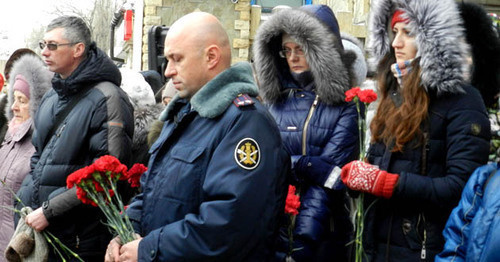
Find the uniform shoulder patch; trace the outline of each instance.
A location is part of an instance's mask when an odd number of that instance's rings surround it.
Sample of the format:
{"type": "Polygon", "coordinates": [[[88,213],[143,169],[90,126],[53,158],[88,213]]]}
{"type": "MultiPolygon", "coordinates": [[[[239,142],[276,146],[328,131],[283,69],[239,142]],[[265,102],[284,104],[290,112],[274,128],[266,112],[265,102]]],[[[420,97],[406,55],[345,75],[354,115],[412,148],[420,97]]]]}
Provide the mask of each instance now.
{"type": "Polygon", "coordinates": [[[254,104],[254,102],[248,94],[240,94],[236,97],[237,98],[233,100],[233,104],[237,107],[242,107],[252,105],[254,104]]]}
{"type": "Polygon", "coordinates": [[[260,151],[259,145],[254,139],[250,138],[245,138],[238,142],[234,152],[234,157],[237,164],[241,167],[247,170],[252,170],[256,168],[259,164],[261,156],[260,151]]]}

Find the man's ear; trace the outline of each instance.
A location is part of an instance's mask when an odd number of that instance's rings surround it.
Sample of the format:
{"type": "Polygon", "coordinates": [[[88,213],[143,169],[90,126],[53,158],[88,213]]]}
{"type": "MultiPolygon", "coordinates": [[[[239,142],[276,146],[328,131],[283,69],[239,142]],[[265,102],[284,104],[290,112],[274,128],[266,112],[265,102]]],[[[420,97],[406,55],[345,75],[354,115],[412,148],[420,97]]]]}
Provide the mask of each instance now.
{"type": "Polygon", "coordinates": [[[221,52],[220,48],[216,45],[210,45],[207,49],[206,56],[205,56],[208,67],[208,69],[212,69],[216,67],[220,61],[221,57],[221,52]]]}
{"type": "Polygon", "coordinates": [[[79,58],[83,56],[85,51],[85,45],[82,43],[76,43],[75,45],[75,49],[74,56],[75,58],[79,58]]]}

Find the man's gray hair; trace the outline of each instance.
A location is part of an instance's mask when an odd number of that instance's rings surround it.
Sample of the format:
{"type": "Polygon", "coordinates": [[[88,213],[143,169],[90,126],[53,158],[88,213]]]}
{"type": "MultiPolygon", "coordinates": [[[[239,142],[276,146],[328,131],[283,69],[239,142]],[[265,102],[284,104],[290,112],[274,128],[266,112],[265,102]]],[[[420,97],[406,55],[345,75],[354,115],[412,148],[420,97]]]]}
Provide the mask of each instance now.
{"type": "Polygon", "coordinates": [[[74,16],[61,16],[51,21],[47,27],[46,32],[52,31],[53,29],[60,28],[65,28],[63,36],[67,39],[72,43],[77,43],[82,42],[85,46],[85,54],[86,54],[91,43],[91,33],[89,28],[86,22],[82,18],[74,16]]]}

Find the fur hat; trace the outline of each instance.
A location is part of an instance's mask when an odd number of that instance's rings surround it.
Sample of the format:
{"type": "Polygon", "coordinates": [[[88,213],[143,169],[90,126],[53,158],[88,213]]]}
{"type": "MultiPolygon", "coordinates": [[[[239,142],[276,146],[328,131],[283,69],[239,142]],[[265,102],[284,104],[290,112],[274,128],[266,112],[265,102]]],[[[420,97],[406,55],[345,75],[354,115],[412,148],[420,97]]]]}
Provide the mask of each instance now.
{"type": "Polygon", "coordinates": [[[486,12],[481,6],[471,3],[463,3],[459,5],[460,14],[463,20],[467,42],[471,48],[471,54],[473,63],[470,82],[475,87],[479,90],[487,107],[492,108],[497,101],[500,90],[500,39],[496,34],[495,30],[492,26],[491,21],[486,12]]]}
{"type": "Polygon", "coordinates": [[[173,98],[177,91],[174,86],[172,80],[169,80],[165,85],[165,87],[163,91],[162,92],[162,99],[166,97],[168,97],[173,98]]]}
{"type": "Polygon", "coordinates": [[[120,68],[122,79],[121,87],[128,95],[131,101],[135,108],[138,106],[142,107],[145,106],[150,106],[156,104],[154,93],[150,85],[146,81],[142,74],[127,68],[120,68]]]}
{"type": "Polygon", "coordinates": [[[367,76],[368,67],[367,66],[367,62],[365,57],[363,44],[355,37],[346,33],[341,33],[342,41],[345,51],[352,51],[356,56],[355,60],[352,65],[352,70],[354,78],[353,83],[354,86],[361,86],[365,80],[367,76]]]}
{"type": "MultiPolygon", "coordinates": [[[[53,87],[51,81],[54,74],[46,68],[45,64],[39,56],[31,54],[26,54],[17,59],[13,66],[11,72],[11,76],[15,76],[22,75],[29,86],[30,110],[30,115],[34,116],[44,94],[53,87]]],[[[13,95],[17,77],[11,77],[9,80],[9,88],[8,92],[9,106],[13,105],[14,99],[13,95]]],[[[12,111],[8,110],[9,119],[12,119],[13,115],[12,111]]]]}
{"type": "Polygon", "coordinates": [[[370,11],[369,28],[370,34],[368,48],[377,62],[391,51],[391,40],[390,23],[394,13],[399,8],[405,13],[402,17],[408,19],[407,29],[414,35],[420,58],[419,64],[421,68],[420,75],[424,88],[439,95],[447,93],[463,93],[464,74],[469,70],[466,60],[468,51],[461,19],[458,10],[457,5],[454,0],[380,0],[374,1],[370,11]]]}

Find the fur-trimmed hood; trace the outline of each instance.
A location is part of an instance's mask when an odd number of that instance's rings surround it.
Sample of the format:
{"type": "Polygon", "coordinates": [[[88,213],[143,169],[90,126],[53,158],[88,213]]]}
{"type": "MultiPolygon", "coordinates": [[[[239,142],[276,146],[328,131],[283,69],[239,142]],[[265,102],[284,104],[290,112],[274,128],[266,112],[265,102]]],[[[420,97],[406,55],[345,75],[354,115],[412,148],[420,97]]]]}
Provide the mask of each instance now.
{"type": "MultiPolygon", "coordinates": [[[[197,92],[191,97],[190,102],[192,107],[201,117],[210,118],[214,118],[222,114],[232,103],[235,98],[240,94],[247,94],[251,96],[258,96],[258,91],[253,78],[251,65],[247,62],[238,62],[219,74],[206,84],[197,92]]],[[[165,121],[173,116],[176,103],[181,99],[177,93],[168,104],[164,111],[161,114],[159,120],[165,121]]]]}
{"type": "MultiPolygon", "coordinates": [[[[321,101],[330,105],[344,103],[344,92],[351,87],[351,80],[348,69],[356,57],[353,53],[350,63],[345,61],[346,57],[342,47],[338,45],[342,40],[331,31],[327,25],[310,12],[298,9],[285,9],[273,15],[258,28],[253,47],[253,53],[256,77],[258,80],[261,96],[266,103],[275,103],[281,98],[283,89],[298,87],[293,80],[286,60],[280,57],[278,52],[282,49],[282,34],[286,33],[293,37],[304,50],[315,82],[315,90],[321,101]]],[[[336,20],[332,12],[330,18],[336,20]]]]}
{"type": "Polygon", "coordinates": [[[369,27],[370,39],[368,48],[378,62],[383,56],[390,52],[392,35],[390,27],[393,12],[397,9],[402,9],[405,13],[405,17],[409,19],[408,27],[410,32],[415,35],[418,50],[417,54],[420,58],[421,78],[425,88],[435,91],[438,95],[446,93],[463,93],[461,86],[464,80],[464,76],[468,70],[466,59],[468,50],[460,17],[455,0],[376,0],[372,2],[369,27]]]}
{"type": "Polygon", "coordinates": [[[341,33],[342,43],[345,50],[350,50],[357,56],[352,66],[353,76],[354,77],[353,84],[355,86],[361,86],[366,79],[367,74],[368,70],[367,63],[364,51],[364,47],[362,43],[355,37],[347,33],[343,32],[341,33]]]}
{"type": "Polygon", "coordinates": [[[15,77],[19,74],[24,76],[30,87],[30,116],[34,117],[42,98],[46,92],[52,88],[51,80],[54,74],[48,70],[41,58],[35,55],[27,54],[19,58],[14,64],[10,74],[8,94],[8,115],[9,119],[12,119],[14,113],[10,109],[14,101],[13,92],[14,94],[13,86],[15,81],[15,77]]]}
{"type": "Polygon", "coordinates": [[[460,13],[464,23],[464,27],[466,31],[466,38],[468,43],[471,47],[471,51],[473,64],[470,83],[479,90],[487,107],[492,109],[498,101],[498,96],[500,93],[500,39],[497,35],[491,21],[483,7],[477,4],[471,3],[461,3],[459,6],[460,13]]]}
{"type": "Polygon", "coordinates": [[[158,118],[165,107],[162,103],[151,105],[143,105],[134,107],[134,124],[135,128],[134,131],[132,149],[135,150],[147,144],[147,138],[151,128],[153,124],[158,118]]]}

